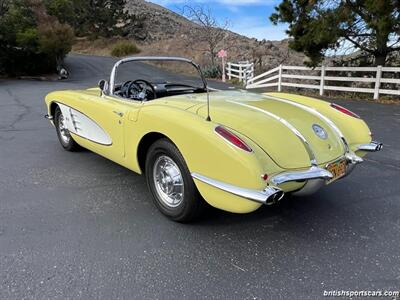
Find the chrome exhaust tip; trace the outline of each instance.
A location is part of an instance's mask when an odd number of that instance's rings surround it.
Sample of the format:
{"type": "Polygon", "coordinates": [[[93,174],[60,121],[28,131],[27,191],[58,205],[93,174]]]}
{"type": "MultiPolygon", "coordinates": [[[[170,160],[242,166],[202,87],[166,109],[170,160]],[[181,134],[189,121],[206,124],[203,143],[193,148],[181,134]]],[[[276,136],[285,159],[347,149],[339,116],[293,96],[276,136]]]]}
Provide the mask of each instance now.
{"type": "Polygon", "coordinates": [[[375,151],[379,151],[383,149],[383,143],[373,141],[372,143],[376,145],[375,150],[375,151]]]}
{"type": "Polygon", "coordinates": [[[267,206],[273,205],[279,202],[284,197],[284,193],[283,191],[279,189],[280,190],[273,188],[268,188],[274,190],[268,197],[265,202],[265,205],[269,205],[267,206]]]}
{"type": "Polygon", "coordinates": [[[383,143],[382,143],[375,141],[370,142],[372,143],[359,145],[358,149],[364,151],[374,152],[381,151],[383,148],[383,143]]]}

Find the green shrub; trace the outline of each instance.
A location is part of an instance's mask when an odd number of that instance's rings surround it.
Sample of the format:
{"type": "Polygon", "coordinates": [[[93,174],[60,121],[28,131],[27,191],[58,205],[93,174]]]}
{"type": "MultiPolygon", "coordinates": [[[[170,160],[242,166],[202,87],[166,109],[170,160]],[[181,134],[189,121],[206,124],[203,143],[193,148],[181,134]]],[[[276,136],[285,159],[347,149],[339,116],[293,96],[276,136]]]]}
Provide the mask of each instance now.
{"type": "Polygon", "coordinates": [[[37,48],[39,41],[38,29],[36,28],[28,28],[23,31],[20,32],[16,32],[16,36],[15,34],[16,39],[16,43],[19,47],[27,49],[33,49],[37,48]]]}
{"type": "Polygon", "coordinates": [[[39,34],[40,52],[47,54],[51,58],[62,59],[71,51],[74,40],[74,34],[73,30],[70,26],[66,24],[62,24],[57,21],[52,23],[52,27],[44,27],[40,28],[39,34]]]}
{"type": "Polygon", "coordinates": [[[112,49],[111,54],[112,56],[117,57],[121,57],[130,55],[140,53],[140,50],[135,43],[128,41],[123,41],[116,43],[112,49]]]}
{"type": "Polygon", "coordinates": [[[209,65],[211,66],[207,66],[203,69],[203,73],[206,78],[220,78],[222,75],[221,69],[220,66],[213,65],[215,66],[209,65]]]}
{"type": "Polygon", "coordinates": [[[14,0],[12,1],[6,1],[2,8],[0,4],[0,74],[4,74],[13,76],[22,75],[34,75],[53,72],[57,71],[57,66],[71,49],[74,37],[73,29],[68,25],[62,24],[54,17],[48,15],[42,1],[14,0]]]}
{"type": "Polygon", "coordinates": [[[229,83],[236,86],[243,86],[243,83],[237,78],[233,78],[227,81],[229,82],[229,83]]]}

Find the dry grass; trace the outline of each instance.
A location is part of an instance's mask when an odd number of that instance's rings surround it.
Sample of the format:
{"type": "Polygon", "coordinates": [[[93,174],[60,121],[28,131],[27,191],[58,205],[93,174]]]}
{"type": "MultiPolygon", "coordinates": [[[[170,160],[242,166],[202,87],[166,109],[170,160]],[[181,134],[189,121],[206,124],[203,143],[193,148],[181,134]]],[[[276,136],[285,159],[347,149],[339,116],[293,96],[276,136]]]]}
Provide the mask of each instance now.
{"type": "Polygon", "coordinates": [[[134,42],[130,41],[121,41],[117,43],[116,43],[112,49],[111,54],[112,56],[117,57],[122,57],[126,56],[140,53],[140,50],[134,42]]]}
{"type": "MultiPolygon", "coordinates": [[[[210,62],[204,52],[194,51],[187,47],[183,39],[173,39],[154,42],[150,44],[145,44],[130,40],[119,38],[100,39],[92,40],[85,38],[79,38],[73,46],[72,53],[103,56],[112,56],[112,52],[115,47],[122,43],[133,42],[140,48],[140,55],[145,56],[175,56],[188,58],[193,60],[201,65],[206,65],[210,62]]],[[[151,63],[164,69],[182,74],[195,75],[196,73],[194,68],[187,68],[187,65],[182,63],[178,64],[169,64],[151,63]]]]}
{"type": "Polygon", "coordinates": [[[117,43],[122,41],[122,39],[118,38],[105,39],[101,38],[100,39],[92,40],[85,38],[78,38],[72,49],[72,53],[91,55],[106,56],[111,56],[111,52],[113,48],[117,43]]]}
{"type": "MultiPolygon", "coordinates": [[[[75,43],[72,50],[73,53],[104,56],[111,56],[112,49],[119,43],[127,41],[130,42],[134,42],[140,48],[142,56],[178,56],[192,59],[202,65],[208,65],[210,60],[206,52],[194,50],[187,46],[184,37],[179,35],[173,38],[144,44],[139,42],[116,37],[107,39],[102,38],[94,40],[92,40],[85,38],[78,38],[75,43]]],[[[194,49],[201,49],[205,48],[204,45],[196,45],[194,49]]]]}

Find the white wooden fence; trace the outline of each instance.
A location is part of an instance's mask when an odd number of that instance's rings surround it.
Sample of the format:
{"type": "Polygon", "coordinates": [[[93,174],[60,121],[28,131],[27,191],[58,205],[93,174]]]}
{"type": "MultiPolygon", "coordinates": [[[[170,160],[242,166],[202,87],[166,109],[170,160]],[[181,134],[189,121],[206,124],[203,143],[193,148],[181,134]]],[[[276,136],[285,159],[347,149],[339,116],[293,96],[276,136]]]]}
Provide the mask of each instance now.
{"type": "Polygon", "coordinates": [[[247,83],[250,78],[251,80],[254,76],[254,63],[244,62],[234,63],[228,62],[227,65],[226,69],[229,81],[233,78],[238,78],[240,82],[247,83]]]}
{"type": "Polygon", "coordinates": [[[322,97],[325,90],[342,91],[350,92],[369,93],[374,94],[374,99],[378,99],[380,94],[400,95],[400,78],[395,78],[396,73],[400,73],[400,67],[327,67],[323,66],[315,69],[301,66],[288,66],[280,65],[280,66],[250,79],[247,82],[246,89],[274,87],[281,91],[283,87],[293,87],[309,89],[317,89],[322,97]],[[350,82],[352,86],[343,86],[337,85],[337,82],[350,82]],[[342,72],[341,76],[334,76],[334,72],[342,72]],[[303,74],[292,74],[299,70],[303,74]],[[354,83],[358,83],[359,86],[354,86],[354,83]],[[296,82],[289,82],[294,79],[296,82]],[[355,76],[355,72],[360,75],[355,76]],[[365,87],[365,84],[369,85],[369,87],[365,87]],[[308,73],[313,75],[304,75],[308,73]],[[318,84],[314,83],[318,80],[318,84]],[[329,85],[325,84],[329,81],[329,85]],[[382,84],[386,84],[383,88],[382,84]],[[392,84],[388,87],[388,84],[392,84]]]}

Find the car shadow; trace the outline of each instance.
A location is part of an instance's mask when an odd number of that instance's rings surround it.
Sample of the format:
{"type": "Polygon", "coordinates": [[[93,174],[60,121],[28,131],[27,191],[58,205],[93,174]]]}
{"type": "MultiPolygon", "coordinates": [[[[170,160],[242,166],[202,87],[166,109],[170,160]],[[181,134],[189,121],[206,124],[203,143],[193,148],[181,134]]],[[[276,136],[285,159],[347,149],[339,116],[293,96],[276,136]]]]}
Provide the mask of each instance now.
{"type": "Polygon", "coordinates": [[[340,181],[334,185],[326,187],[315,194],[307,197],[297,197],[286,195],[278,204],[271,206],[262,206],[257,211],[247,214],[239,214],[229,213],[209,206],[200,219],[192,223],[182,224],[171,221],[162,215],[152,203],[151,195],[147,188],[144,177],[134,173],[100,156],[89,151],[80,152],[82,162],[86,160],[86,167],[89,163],[98,167],[93,171],[104,173],[111,177],[113,173],[120,174],[118,178],[125,178],[123,185],[119,180],[114,181],[115,189],[124,194],[136,193],[134,202],[131,197],[120,197],[112,200],[117,203],[116,207],[125,207],[124,211],[114,211],[113,216],[127,217],[129,214],[132,223],[145,227],[151,224],[164,227],[165,229],[183,233],[192,233],[194,240],[200,236],[208,240],[210,234],[234,235],[237,240],[248,241],[259,236],[274,237],[280,241],[280,235],[287,235],[301,237],[311,241],[329,238],[343,237],[352,238],[355,234],[359,236],[369,236],[370,222],[375,222],[379,215],[371,215],[369,207],[365,203],[364,199],[357,199],[357,195],[348,191],[348,183],[340,181]],[[129,181],[134,188],[127,186],[129,181]]]}
{"type": "Polygon", "coordinates": [[[213,230],[217,232],[224,232],[228,233],[237,232],[237,234],[232,234],[236,237],[234,238],[246,242],[261,236],[271,238],[277,241],[282,241],[289,236],[305,239],[311,242],[325,240],[327,241],[339,239],[359,239],[371,235],[371,223],[375,221],[375,217],[361,218],[355,216],[360,215],[369,215],[371,210],[364,210],[364,208],[351,201],[351,196],[344,198],[335,197],[331,186],[311,196],[303,197],[286,196],[281,202],[276,205],[270,206],[263,206],[255,212],[248,214],[235,214],[229,213],[213,208],[209,208],[207,213],[198,222],[188,225],[196,230],[203,231],[208,231],[213,230]],[[347,202],[347,206],[342,204],[347,202]]]}

